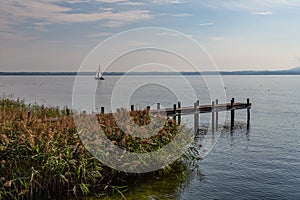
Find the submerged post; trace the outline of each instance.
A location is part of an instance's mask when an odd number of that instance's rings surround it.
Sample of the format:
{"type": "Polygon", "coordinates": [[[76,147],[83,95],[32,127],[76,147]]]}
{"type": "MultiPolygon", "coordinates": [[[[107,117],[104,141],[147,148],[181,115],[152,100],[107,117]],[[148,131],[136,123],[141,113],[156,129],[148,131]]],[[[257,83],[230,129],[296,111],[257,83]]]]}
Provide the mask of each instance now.
{"type": "Polygon", "coordinates": [[[214,114],[215,110],[215,103],[216,102],[212,101],[212,106],[211,110],[212,114],[212,133],[216,132],[215,131],[214,129],[215,121],[215,115],[214,117],[215,113],[214,114]]]}
{"type": "Polygon", "coordinates": [[[216,104],[216,109],[215,107],[216,113],[216,129],[218,132],[218,117],[219,119],[218,114],[218,108],[217,107],[218,103],[218,99],[217,98],[215,102],[216,104]]]}
{"type": "Polygon", "coordinates": [[[234,114],[235,116],[234,109],[234,98],[232,98],[231,103],[231,130],[233,130],[234,126],[234,116],[235,118],[234,114]]]}
{"type": "Polygon", "coordinates": [[[249,129],[250,125],[250,100],[251,99],[247,98],[247,129],[249,129]]]}
{"type": "Polygon", "coordinates": [[[199,112],[198,108],[199,104],[199,101],[198,101],[194,103],[194,129],[196,134],[198,132],[199,124],[199,112]]]}
{"type": "Polygon", "coordinates": [[[179,113],[178,118],[178,123],[180,126],[181,122],[181,102],[178,102],[178,110],[179,108],[178,113],[179,113]]]}

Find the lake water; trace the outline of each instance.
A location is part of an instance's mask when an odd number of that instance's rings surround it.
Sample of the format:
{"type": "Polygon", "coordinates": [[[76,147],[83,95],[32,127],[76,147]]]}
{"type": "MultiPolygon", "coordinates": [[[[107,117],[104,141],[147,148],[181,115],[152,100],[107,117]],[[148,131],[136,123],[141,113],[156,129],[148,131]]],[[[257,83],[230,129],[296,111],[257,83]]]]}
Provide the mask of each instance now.
{"type": "MultiPolygon", "coordinates": [[[[251,115],[251,126],[249,132],[244,128],[238,129],[231,133],[226,131],[222,133],[215,147],[204,159],[199,161],[197,165],[197,171],[190,171],[184,181],[174,174],[161,178],[150,180],[142,180],[127,192],[128,199],[300,199],[300,92],[300,76],[223,76],[225,94],[220,94],[220,99],[229,101],[233,97],[238,101],[246,102],[246,98],[250,98],[252,104],[251,115]]],[[[117,105],[127,105],[134,104],[142,108],[148,105],[155,106],[155,102],[161,102],[163,107],[172,107],[172,104],[181,101],[183,106],[191,105],[198,98],[203,105],[211,103],[210,90],[214,85],[207,86],[204,80],[198,77],[185,77],[190,85],[178,81],[178,77],[169,77],[132,77],[123,83],[116,84],[120,79],[116,77],[107,77],[105,81],[96,86],[92,77],[86,77],[86,81],[81,81],[82,87],[79,93],[86,98],[88,97],[97,103],[91,107],[86,106],[85,102],[74,102],[81,110],[96,111],[102,106],[106,107],[106,111],[114,110],[117,105]],[[128,92],[123,88],[138,86],[128,97],[128,92]],[[95,87],[95,97],[83,88],[95,87]],[[111,89],[119,84],[119,89],[115,95],[111,89]],[[160,85],[160,81],[167,81],[160,85]],[[148,84],[144,84],[145,79],[148,84]],[[115,99],[113,103],[111,97],[115,99]]],[[[27,102],[72,107],[72,96],[74,81],[74,77],[0,77],[0,93],[12,94],[16,97],[25,98],[27,102]]],[[[242,110],[236,112],[236,120],[243,122],[246,118],[246,112],[242,110]]],[[[201,116],[201,124],[209,123],[210,114],[201,116]]],[[[185,118],[186,122],[191,124],[191,119],[185,118]]],[[[218,98],[214,93],[212,99],[218,98]]],[[[224,116],[228,121],[229,115],[224,116]]],[[[212,76],[207,79],[214,79],[212,76]]]]}

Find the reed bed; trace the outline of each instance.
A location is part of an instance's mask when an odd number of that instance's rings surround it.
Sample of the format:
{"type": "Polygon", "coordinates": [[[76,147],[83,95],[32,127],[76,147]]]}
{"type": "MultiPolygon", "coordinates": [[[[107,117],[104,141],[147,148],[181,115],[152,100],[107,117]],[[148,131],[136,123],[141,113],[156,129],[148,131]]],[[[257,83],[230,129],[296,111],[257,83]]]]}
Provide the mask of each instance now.
{"type": "MultiPolygon", "coordinates": [[[[0,98],[0,199],[30,199],[38,197],[45,197],[50,198],[70,196],[78,197],[81,196],[95,196],[107,195],[113,192],[118,192],[124,198],[123,192],[128,184],[138,174],[129,174],[117,171],[104,165],[91,155],[84,146],[75,127],[73,116],[74,112],[67,108],[51,107],[42,106],[35,104],[26,104],[22,99],[13,100],[9,98],[0,98]]],[[[113,114],[97,114],[98,126],[104,127],[103,129],[107,137],[111,140],[113,144],[132,152],[148,152],[157,150],[170,142],[179,131],[187,131],[172,121],[166,121],[161,130],[155,135],[148,139],[141,139],[127,134],[116,122],[113,114]]],[[[135,111],[129,113],[136,124],[141,125],[149,124],[151,120],[147,111],[135,111]]],[[[173,167],[182,168],[182,163],[178,161],[162,170],[152,173],[162,175],[171,171],[173,167]]],[[[119,115],[125,114],[125,110],[120,110],[119,115]]],[[[141,128],[133,131],[143,131],[141,128]]]]}

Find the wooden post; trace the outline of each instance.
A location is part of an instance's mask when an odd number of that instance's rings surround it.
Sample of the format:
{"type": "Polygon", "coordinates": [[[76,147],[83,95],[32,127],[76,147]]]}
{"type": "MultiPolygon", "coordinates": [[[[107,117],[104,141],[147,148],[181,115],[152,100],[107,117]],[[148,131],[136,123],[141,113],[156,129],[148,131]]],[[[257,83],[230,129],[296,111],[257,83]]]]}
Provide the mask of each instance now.
{"type": "Polygon", "coordinates": [[[131,105],[131,111],[134,111],[134,105],[131,105]]]}
{"type": "Polygon", "coordinates": [[[250,100],[248,97],[247,102],[247,129],[251,128],[250,127],[250,100]]]}
{"type": "Polygon", "coordinates": [[[173,105],[173,111],[174,117],[173,115],[173,119],[176,123],[176,114],[177,110],[176,106],[178,105],[174,104],[173,105]]]}
{"type": "Polygon", "coordinates": [[[214,129],[215,123],[215,103],[216,102],[212,101],[212,109],[211,107],[212,111],[212,133],[216,132],[215,131],[214,129]]]}
{"type": "Polygon", "coordinates": [[[29,121],[31,117],[31,113],[32,112],[28,111],[27,116],[27,120],[29,121]]]}
{"type": "Polygon", "coordinates": [[[104,112],[104,107],[101,107],[101,112],[100,110],[101,114],[104,114],[105,110],[104,112]]]}
{"type": "Polygon", "coordinates": [[[181,107],[181,102],[178,102],[178,110],[179,108],[178,113],[179,113],[178,118],[178,123],[180,126],[181,122],[181,109],[180,111],[181,107]]]}
{"type": "Polygon", "coordinates": [[[157,103],[157,110],[160,110],[160,103],[157,103]]]}
{"type": "Polygon", "coordinates": [[[199,104],[199,101],[198,101],[194,103],[194,127],[195,133],[197,133],[199,128],[199,112],[198,108],[199,104]]]}
{"type": "Polygon", "coordinates": [[[147,105],[146,110],[149,114],[150,111],[150,108],[152,107],[148,106],[147,105]]]}
{"type": "MultiPolygon", "coordinates": [[[[215,107],[216,113],[216,129],[218,132],[218,117],[219,119],[218,112],[218,108],[216,108],[215,107]]],[[[216,100],[215,104],[216,103],[216,107],[217,107],[217,106],[219,103],[218,104],[218,99],[216,99],[216,100]]]]}
{"type": "Polygon", "coordinates": [[[235,116],[234,107],[234,98],[232,98],[231,103],[231,130],[233,130],[234,126],[234,120],[235,116]]]}

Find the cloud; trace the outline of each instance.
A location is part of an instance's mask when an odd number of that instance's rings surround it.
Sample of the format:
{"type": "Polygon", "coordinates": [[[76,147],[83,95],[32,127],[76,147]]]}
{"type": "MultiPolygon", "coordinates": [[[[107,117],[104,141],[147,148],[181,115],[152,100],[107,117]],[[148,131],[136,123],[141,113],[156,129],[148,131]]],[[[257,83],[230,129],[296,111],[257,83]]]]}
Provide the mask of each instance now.
{"type": "Polygon", "coordinates": [[[268,15],[270,15],[274,14],[270,11],[261,11],[259,12],[252,12],[253,15],[266,15],[264,16],[268,15]]]}
{"type": "Polygon", "coordinates": [[[211,22],[207,22],[209,23],[202,23],[198,25],[200,26],[211,26],[215,24],[211,22]]]}
{"type": "Polygon", "coordinates": [[[165,16],[180,17],[185,17],[194,16],[192,14],[188,13],[180,13],[176,14],[168,13],[160,13],[162,14],[157,14],[157,16],[165,16]]]}
{"type": "Polygon", "coordinates": [[[159,36],[165,36],[169,37],[172,36],[173,37],[181,35],[182,34],[177,33],[165,32],[160,32],[156,34],[159,36]]]}
{"type": "Polygon", "coordinates": [[[184,3],[184,1],[176,0],[153,0],[152,2],[156,4],[180,4],[184,3]]]}
{"type": "Polygon", "coordinates": [[[208,38],[213,41],[224,41],[225,39],[225,37],[218,36],[215,36],[208,38]]]}
{"type": "Polygon", "coordinates": [[[192,14],[188,13],[182,13],[178,14],[174,14],[171,16],[180,17],[185,17],[192,16],[192,14]]]}
{"type": "MultiPolygon", "coordinates": [[[[86,23],[91,22],[104,21],[104,23],[101,23],[110,27],[116,27],[135,22],[144,20],[148,20],[152,18],[152,17],[147,10],[133,10],[114,12],[110,8],[96,12],[90,13],[74,13],[72,8],[58,4],[59,0],[44,1],[26,0],[14,0],[10,1],[1,1],[0,12],[0,17],[2,20],[0,27],[2,31],[12,31],[14,27],[21,25],[25,23],[32,23],[37,30],[41,31],[45,31],[47,25],[53,24],[76,23],[86,23]]],[[[97,2],[124,3],[131,4],[129,1],[121,0],[96,0],[97,2]]],[[[81,0],[76,0],[77,4],[81,0]]]]}
{"type": "Polygon", "coordinates": [[[221,0],[213,0],[215,1],[209,0],[202,0],[197,2],[197,4],[203,7],[214,9],[221,9],[237,11],[248,11],[253,12],[257,10],[268,10],[273,8],[292,7],[300,7],[300,1],[298,0],[250,0],[246,1],[242,0],[225,0],[227,1],[221,0]]]}
{"type": "Polygon", "coordinates": [[[107,37],[113,35],[113,33],[107,32],[100,32],[102,33],[97,33],[89,34],[88,37],[91,38],[92,38],[107,37]]]}

